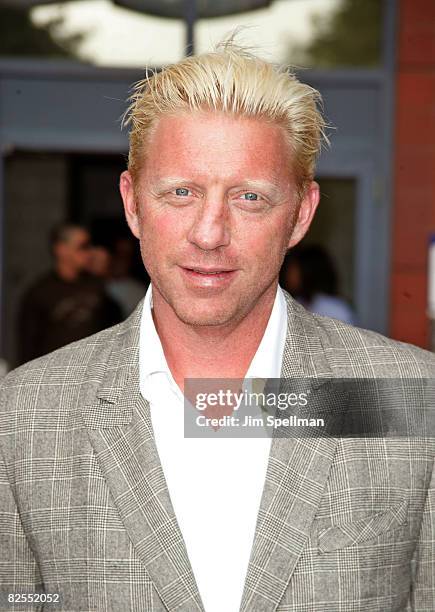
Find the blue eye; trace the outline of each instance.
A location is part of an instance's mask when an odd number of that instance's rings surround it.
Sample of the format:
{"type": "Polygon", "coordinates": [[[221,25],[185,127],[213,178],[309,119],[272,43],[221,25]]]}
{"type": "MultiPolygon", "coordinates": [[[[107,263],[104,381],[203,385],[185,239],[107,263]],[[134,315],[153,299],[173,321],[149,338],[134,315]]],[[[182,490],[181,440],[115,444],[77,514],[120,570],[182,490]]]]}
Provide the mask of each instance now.
{"type": "Polygon", "coordinates": [[[176,188],[175,191],[176,195],[179,196],[188,196],[189,194],[189,190],[186,188],[176,188]]]}
{"type": "Polygon", "coordinates": [[[241,195],[245,197],[243,198],[250,201],[254,201],[258,200],[258,196],[256,193],[252,192],[247,192],[241,195]]]}

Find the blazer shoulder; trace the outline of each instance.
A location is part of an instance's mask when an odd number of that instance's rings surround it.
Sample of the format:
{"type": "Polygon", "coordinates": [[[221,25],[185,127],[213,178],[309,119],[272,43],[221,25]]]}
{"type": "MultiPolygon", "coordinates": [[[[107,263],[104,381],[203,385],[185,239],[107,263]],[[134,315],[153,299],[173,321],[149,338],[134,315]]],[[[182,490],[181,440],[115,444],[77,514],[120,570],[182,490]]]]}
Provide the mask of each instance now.
{"type": "Polygon", "coordinates": [[[332,362],[337,368],[340,361],[343,365],[347,362],[359,371],[365,371],[367,376],[420,378],[435,377],[435,354],[429,351],[411,344],[389,338],[375,331],[354,326],[331,318],[313,314],[317,326],[322,337],[322,342],[332,362]]]}
{"type": "Polygon", "coordinates": [[[17,367],[4,376],[0,383],[0,422],[13,412],[17,416],[37,410],[38,414],[46,408],[52,411],[60,404],[59,399],[62,395],[62,409],[68,410],[70,406],[67,398],[71,398],[78,390],[82,401],[92,396],[92,390],[97,387],[103,375],[112,350],[121,343],[120,336],[125,326],[125,321],[79,340],[71,343],[17,367]]]}
{"type": "Polygon", "coordinates": [[[320,341],[323,354],[334,376],[350,377],[421,378],[435,378],[435,354],[414,345],[389,338],[377,332],[351,325],[333,318],[315,314],[308,311],[288,294],[286,294],[289,315],[295,318],[298,334],[308,339],[307,344],[309,351],[311,346],[314,353],[318,354],[320,341]]]}
{"type": "Polygon", "coordinates": [[[81,364],[88,363],[91,357],[101,348],[102,348],[112,341],[121,324],[118,324],[76,341],[70,343],[44,355],[31,360],[15,368],[6,374],[1,382],[1,387],[9,387],[23,382],[37,372],[43,372],[48,376],[61,368],[66,367],[76,362],[81,364]]]}

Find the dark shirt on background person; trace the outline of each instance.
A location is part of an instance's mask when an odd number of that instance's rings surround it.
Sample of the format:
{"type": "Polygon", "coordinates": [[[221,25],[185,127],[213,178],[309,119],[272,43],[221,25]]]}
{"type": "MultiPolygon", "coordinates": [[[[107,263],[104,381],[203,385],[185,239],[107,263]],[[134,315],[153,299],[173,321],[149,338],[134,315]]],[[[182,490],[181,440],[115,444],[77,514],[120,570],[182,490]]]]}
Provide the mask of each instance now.
{"type": "Polygon", "coordinates": [[[37,281],[25,294],[19,316],[19,341],[18,352],[20,364],[45,354],[69,343],[83,338],[121,321],[122,315],[119,306],[105,293],[103,285],[100,280],[87,273],[83,273],[74,280],[64,280],[53,270],[37,281]]]}
{"type": "Polygon", "coordinates": [[[18,364],[26,362],[72,342],[93,334],[120,321],[122,317],[120,308],[107,294],[101,279],[90,273],[88,268],[92,253],[91,235],[85,227],[71,222],[61,222],[52,228],[50,234],[50,250],[53,261],[52,271],[47,273],[37,280],[26,292],[22,300],[18,320],[18,364]]]}

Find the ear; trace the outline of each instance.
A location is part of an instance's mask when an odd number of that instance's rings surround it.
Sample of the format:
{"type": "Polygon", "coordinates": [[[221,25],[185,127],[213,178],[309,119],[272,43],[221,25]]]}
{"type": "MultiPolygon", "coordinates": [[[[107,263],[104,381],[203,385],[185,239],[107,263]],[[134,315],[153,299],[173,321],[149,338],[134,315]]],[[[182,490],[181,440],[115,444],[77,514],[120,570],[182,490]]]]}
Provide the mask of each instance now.
{"type": "Polygon", "coordinates": [[[140,237],[140,219],[137,210],[137,206],[132,177],[129,171],[124,171],[120,177],[120,184],[119,184],[121,196],[123,201],[125,216],[130,229],[134,236],[139,239],[140,237]]]}
{"type": "Polygon", "coordinates": [[[312,181],[306,191],[300,205],[297,219],[290,239],[288,244],[288,248],[294,247],[304,237],[310,226],[318,205],[320,198],[320,193],[319,186],[316,182],[312,181]]]}

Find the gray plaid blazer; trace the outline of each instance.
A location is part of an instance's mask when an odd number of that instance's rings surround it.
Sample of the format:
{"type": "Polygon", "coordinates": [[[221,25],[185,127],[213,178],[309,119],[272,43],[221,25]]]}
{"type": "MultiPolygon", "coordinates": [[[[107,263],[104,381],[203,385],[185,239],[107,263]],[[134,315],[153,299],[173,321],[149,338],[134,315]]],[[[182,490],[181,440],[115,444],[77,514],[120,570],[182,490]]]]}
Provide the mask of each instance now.
{"type": "MultiPolygon", "coordinates": [[[[30,610],[193,612],[204,610],[156,450],[149,409],[139,390],[138,349],[142,301],[126,321],[23,365],[3,378],[0,415],[0,588],[5,602],[5,593],[31,593],[38,589],[60,594],[60,606],[19,604],[13,609],[30,610]]],[[[350,612],[435,611],[435,509],[434,440],[430,438],[370,438],[310,437],[273,440],[240,611],[245,612],[350,612]]],[[[311,378],[346,377],[426,378],[435,375],[435,357],[431,353],[328,318],[311,315],[288,296],[288,324],[282,376],[311,378]]]]}

